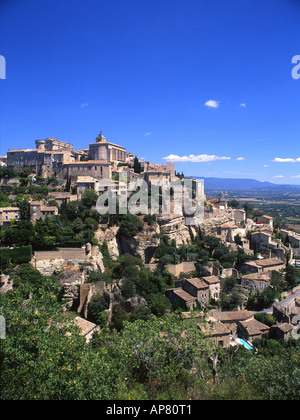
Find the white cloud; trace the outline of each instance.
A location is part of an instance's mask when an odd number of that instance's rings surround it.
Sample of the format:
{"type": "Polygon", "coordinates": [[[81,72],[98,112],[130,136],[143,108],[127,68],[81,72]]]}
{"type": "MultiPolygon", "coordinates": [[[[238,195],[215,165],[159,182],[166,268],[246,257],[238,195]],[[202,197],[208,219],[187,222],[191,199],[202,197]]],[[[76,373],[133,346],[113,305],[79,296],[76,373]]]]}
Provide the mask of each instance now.
{"type": "Polygon", "coordinates": [[[293,163],[300,162],[300,158],[276,158],[272,161],[274,162],[285,163],[291,163],[289,162],[293,163]]]}
{"type": "Polygon", "coordinates": [[[248,106],[244,103],[241,103],[240,105],[241,107],[245,107],[248,106]]]}
{"type": "Polygon", "coordinates": [[[284,178],[284,176],[282,175],[277,175],[272,178],[284,178]]]}
{"type": "Polygon", "coordinates": [[[84,108],[88,107],[89,103],[83,103],[79,106],[82,108],[84,108]]]}
{"type": "Polygon", "coordinates": [[[300,179],[300,175],[293,175],[295,176],[291,176],[291,178],[300,179]]]}
{"type": "Polygon", "coordinates": [[[243,161],[246,159],[243,157],[239,157],[238,156],[237,161],[243,161]]]}
{"type": "Polygon", "coordinates": [[[172,154],[162,159],[173,162],[198,162],[202,163],[206,162],[210,162],[218,160],[229,160],[232,158],[230,157],[221,157],[214,155],[209,155],[205,154],[199,155],[194,155],[192,154],[188,156],[180,156],[172,154]]]}
{"type": "Polygon", "coordinates": [[[144,134],[144,137],[150,136],[152,133],[150,132],[148,132],[144,134]]]}
{"type": "Polygon", "coordinates": [[[212,108],[218,108],[219,106],[219,102],[214,100],[208,100],[205,104],[205,106],[212,108]]]}
{"type": "Polygon", "coordinates": [[[265,168],[269,167],[269,165],[265,164],[267,165],[264,165],[265,168]]]}

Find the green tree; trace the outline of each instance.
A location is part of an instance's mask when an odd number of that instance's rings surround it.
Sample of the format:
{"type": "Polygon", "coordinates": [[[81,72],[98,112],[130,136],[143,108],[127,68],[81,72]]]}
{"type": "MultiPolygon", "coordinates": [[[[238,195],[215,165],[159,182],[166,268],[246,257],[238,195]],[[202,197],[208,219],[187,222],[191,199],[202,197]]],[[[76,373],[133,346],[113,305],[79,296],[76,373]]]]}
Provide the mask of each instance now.
{"type": "Polygon", "coordinates": [[[140,174],[142,171],[142,167],[140,162],[138,158],[135,155],[133,167],[134,171],[134,173],[136,173],[140,174]]]}
{"type": "Polygon", "coordinates": [[[119,235],[120,235],[126,238],[131,238],[137,235],[137,234],[143,227],[143,221],[141,220],[136,216],[132,214],[127,214],[123,216],[120,226],[119,231],[119,235]]]}

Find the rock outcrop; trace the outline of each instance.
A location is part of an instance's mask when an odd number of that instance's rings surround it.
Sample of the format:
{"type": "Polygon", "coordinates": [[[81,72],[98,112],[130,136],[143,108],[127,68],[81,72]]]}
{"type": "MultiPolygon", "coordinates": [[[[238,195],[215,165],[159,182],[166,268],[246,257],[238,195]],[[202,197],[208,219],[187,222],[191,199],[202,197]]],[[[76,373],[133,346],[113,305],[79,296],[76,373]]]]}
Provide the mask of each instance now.
{"type": "Polygon", "coordinates": [[[155,223],[153,226],[148,226],[140,232],[135,237],[131,238],[120,237],[120,242],[122,253],[128,253],[136,257],[141,259],[146,264],[150,263],[154,253],[160,242],[159,235],[160,232],[158,224],[155,223]]]}
{"type": "Polygon", "coordinates": [[[186,244],[191,243],[191,233],[189,227],[185,225],[185,217],[181,216],[162,216],[157,219],[160,229],[160,233],[166,236],[171,240],[175,240],[177,245],[186,244]]]}
{"type": "Polygon", "coordinates": [[[95,238],[99,241],[99,245],[101,246],[106,242],[108,249],[109,254],[112,260],[116,260],[120,255],[122,253],[120,244],[117,235],[119,228],[115,226],[113,226],[113,227],[101,229],[96,232],[95,233],[95,238]]]}

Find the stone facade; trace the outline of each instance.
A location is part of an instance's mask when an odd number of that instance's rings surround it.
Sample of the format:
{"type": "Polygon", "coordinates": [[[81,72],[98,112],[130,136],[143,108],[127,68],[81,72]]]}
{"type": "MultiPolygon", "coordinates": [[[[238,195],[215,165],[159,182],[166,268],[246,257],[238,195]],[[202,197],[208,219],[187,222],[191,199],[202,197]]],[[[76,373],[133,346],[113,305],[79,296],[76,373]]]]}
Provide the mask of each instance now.
{"type": "Polygon", "coordinates": [[[2,207],[4,208],[0,208],[0,225],[11,224],[9,223],[13,220],[19,220],[20,215],[20,211],[18,207],[2,207]]]}
{"type": "Polygon", "coordinates": [[[270,286],[271,282],[271,277],[270,273],[262,274],[264,273],[254,273],[243,276],[241,280],[241,286],[246,289],[256,291],[263,292],[266,288],[270,286]]]}
{"type": "Polygon", "coordinates": [[[42,201],[33,201],[31,202],[30,203],[30,219],[33,224],[35,224],[36,220],[40,219],[44,219],[43,220],[47,217],[52,217],[58,215],[58,208],[55,206],[48,206],[44,205],[42,201]]]}
{"type": "Polygon", "coordinates": [[[107,141],[106,140],[102,133],[96,138],[96,143],[91,143],[89,146],[89,159],[94,161],[101,160],[108,162],[126,162],[127,156],[126,149],[123,147],[107,141]]]}
{"type": "Polygon", "coordinates": [[[103,257],[98,247],[88,244],[80,248],[60,248],[56,251],[36,251],[31,262],[33,266],[37,269],[44,275],[52,275],[53,273],[68,270],[99,270],[104,273],[103,257]]]}

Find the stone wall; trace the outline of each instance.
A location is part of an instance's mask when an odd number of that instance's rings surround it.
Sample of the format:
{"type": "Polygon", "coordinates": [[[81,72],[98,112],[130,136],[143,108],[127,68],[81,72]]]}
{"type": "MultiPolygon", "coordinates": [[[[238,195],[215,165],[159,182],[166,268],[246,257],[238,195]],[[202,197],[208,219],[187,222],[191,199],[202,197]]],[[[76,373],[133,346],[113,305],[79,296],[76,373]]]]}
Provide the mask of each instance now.
{"type": "Polygon", "coordinates": [[[183,262],[179,264],[173,265],[166,265],[165,268],[167,270],[173,275],[176,277],[178,277],[182,272],[185,273],[190,273],[194,271],[196,271],[195,265],[196,261],[192,261],[190,262],[183,262]]]}
{"type": "Polygon", "coordinates": [[[86,270],[90,271],[99,270],[104,273],[103,257],[98,247],[88,244],[84,247],[80,248],[60,248],[56,251],[36,251],[31,261],[32,265],[44,275],[51,275],[56,272],[67,270],[86,270]]]}

